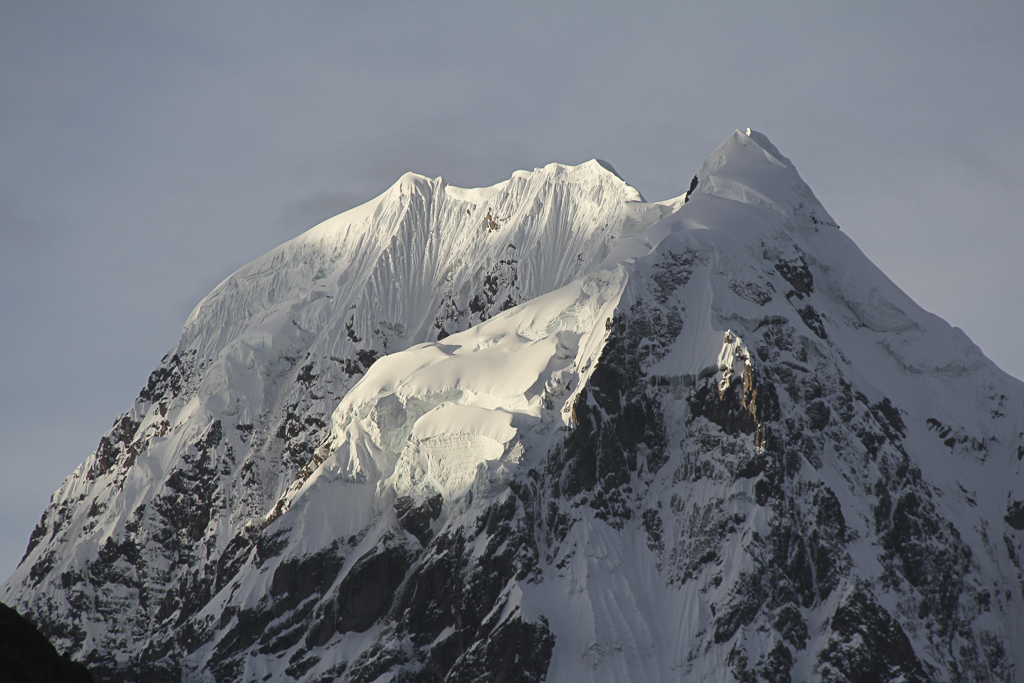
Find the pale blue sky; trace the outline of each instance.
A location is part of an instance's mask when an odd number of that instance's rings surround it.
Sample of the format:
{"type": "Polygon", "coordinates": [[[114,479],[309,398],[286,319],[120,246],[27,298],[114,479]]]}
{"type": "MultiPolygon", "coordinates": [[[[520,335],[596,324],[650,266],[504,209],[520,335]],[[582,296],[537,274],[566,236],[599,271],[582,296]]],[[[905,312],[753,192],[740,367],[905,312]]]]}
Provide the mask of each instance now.
{"type": "Polygon", "coordinates": [[[879,266],[920,304],[960,327],[1003,369],[1022,378],[1024,258],[1024,140],[1024,5],[1018,2],[784,3],[432,3],[387,1],[374,3],[0,3],[0,468],[0,576],[12,572],[49,495],[90,452],[116,417],[129,406],[158,360],[175,342],[190,308],[231,271],[320,220],[378,194],[409,169],[461,185],[490,185],[520,168],[605,158],[650,200],[680,194],[707,154],[736,127],[762,130],[790,158],[840,225],[879,266]]]}

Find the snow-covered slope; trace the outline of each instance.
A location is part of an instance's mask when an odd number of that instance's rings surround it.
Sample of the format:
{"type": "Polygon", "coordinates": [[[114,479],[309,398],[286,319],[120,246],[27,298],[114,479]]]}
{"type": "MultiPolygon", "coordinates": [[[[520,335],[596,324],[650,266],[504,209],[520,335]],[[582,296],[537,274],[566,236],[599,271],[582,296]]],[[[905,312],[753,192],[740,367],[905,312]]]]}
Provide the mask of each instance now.
{"type": "Polygon", "coordinates": [[[650,205],[601,162],[540,168],[488,189],[466,190],[409,174],[378,199],[321,225],[237,272],[202,302],[136,402],[54,497],[0,598],[31,614],[59,644],[117,680],[526,680],[573,681],[760,680],[1013,680],[1024,646],[1024,486],[1024,385],[1001,372],[960,332],[915,305],[864,257],[825,211],[790,163],[761,133],[737,131],[707,158],[687,196],[650,205]]]}

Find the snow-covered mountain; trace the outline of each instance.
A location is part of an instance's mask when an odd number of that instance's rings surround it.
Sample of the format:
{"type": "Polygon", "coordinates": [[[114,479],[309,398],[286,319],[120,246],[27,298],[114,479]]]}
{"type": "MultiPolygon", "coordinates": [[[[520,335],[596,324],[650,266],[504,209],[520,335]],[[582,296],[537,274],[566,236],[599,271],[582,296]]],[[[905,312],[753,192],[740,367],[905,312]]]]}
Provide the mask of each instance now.
{"type": "Polygon", "coordinates": [[[735,132],[704,162],[687,194],[668,202],[648,203],[604,162],[544,167],[489,188],[467,190],[410,174],[378,198],[324,223],[233,274],[200,304],[132,407],[51,499],[19,568],[0,590],[0,599],[31,615],[49,637],[111,681],[304,681],[1013,681],[1024,652],[1024,385],[993,366],[962,332],[919,308],[875,267],[840,230],[788,161],[762,134],[735,132]]]}

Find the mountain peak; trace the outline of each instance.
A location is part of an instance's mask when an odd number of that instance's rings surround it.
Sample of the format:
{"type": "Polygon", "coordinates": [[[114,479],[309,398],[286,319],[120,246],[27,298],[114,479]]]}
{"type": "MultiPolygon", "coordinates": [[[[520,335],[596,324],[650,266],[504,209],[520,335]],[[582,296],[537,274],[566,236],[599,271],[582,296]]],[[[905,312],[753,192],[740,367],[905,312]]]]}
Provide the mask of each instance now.
{"type": "Polygon", "coordinates": [[[796,170],[791,161],[780,153],[778,149],[772,144],[766,135],[757,131],[747,128],[745,133],[746,137],[755,142],[763,150],[775,159],[779,161],[794,171],[796,170]]]}
{"type": "Polygon", "coordinates": [[[543,166],[489,187],[464,189],[410,173],[375,200],[327,221],[234,273],[202,302],[133,404],[51,499],[18,570],[0,589],[0,598],[28,614],[57,645],[110,681],[373,680],[804,680],[1009,681],[1024,662],[1024,600],[1018,580],[1024,549],[1024,385],[1002,373],[960,332],[917,306],[876,268],[837,227],[793,166],[765,136],[750,130],[727,137],[702,166],[692,191],[675,200],[648,204],[604,162],[543,166]]]}
{"type": "Polygon", "coordinates": [[[747,133],[736,131],[711,153],[698,172],[698,184],[694,196],[707,195],[771,210],[794,228],[816,230],[818,226],[839,227],[797,172],[795,166],[762,134],[747,128],[747,133]]]}
{"type": "Polygon", "coordinates": [[[392,187],[390,191],[408,192],[413,191],[428,192],[437,186],[443,184],[443,180],[439,177],[433,178],[417,173],[409,171],[402,174],[392,187]]]}

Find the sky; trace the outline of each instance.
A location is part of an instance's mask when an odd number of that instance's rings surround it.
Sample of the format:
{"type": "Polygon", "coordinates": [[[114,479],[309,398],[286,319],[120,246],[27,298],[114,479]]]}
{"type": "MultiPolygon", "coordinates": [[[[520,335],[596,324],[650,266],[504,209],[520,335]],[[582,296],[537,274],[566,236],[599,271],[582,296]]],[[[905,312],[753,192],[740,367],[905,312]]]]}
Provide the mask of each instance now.
{"type": "Polygon", "coordinates": [[[0,3],[0,473],[0,580],[12,573],[51,494],[92,451],[116,418],[127,409],[162,356],[175,344],[188,313],[213,287],[239,267],[318,222],[378,195],[408,170],[471,187],[495,184],[520,169],[603,158],[650,201],[680,195],[706,156],[736,128],[761,130],[791,160],[841,227],[880,268],[919,304],[964,330],[1004,371],[1022,379],[1024,199],[1024,2],[628,2],[168,2],[0,3]]]}

